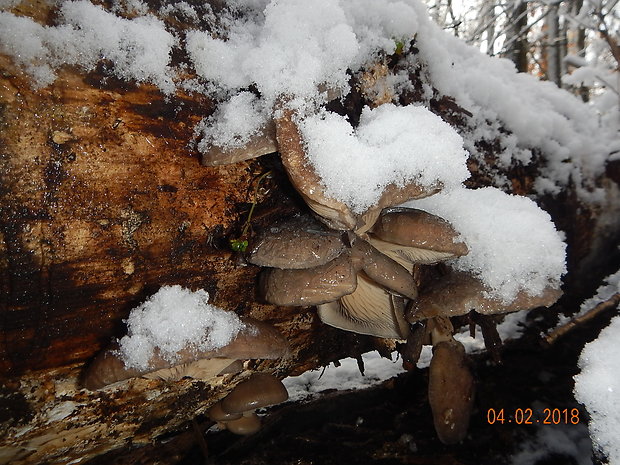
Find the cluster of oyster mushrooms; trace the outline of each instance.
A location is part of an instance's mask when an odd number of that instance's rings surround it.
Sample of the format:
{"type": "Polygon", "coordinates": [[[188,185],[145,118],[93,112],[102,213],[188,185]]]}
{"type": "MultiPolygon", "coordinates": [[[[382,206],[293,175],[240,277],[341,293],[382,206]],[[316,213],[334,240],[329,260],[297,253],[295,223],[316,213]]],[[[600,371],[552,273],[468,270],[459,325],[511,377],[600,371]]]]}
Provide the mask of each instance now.
{"type": "Polygon", "coordinates": [[[256,239],[249,250],[248,262],[264,267],[259,278],[259,292],[268,303],[286,306],[316,306],[319,318],[326,324],[345,330],[378,337],[405,340],[403,358],[414,364],[423,344],[432,344],[434,353],[430,368],[429,397],[438,436],[445,444],[457,443],[465,437],[473,402],[474,382],[468,366],[463,345],[454,339],[450,317],[477,312],[484,315],[517,311],[553,304],[562,293],[559,289],[548,286],[541,295],[531,296],[523,290],[509,303],[488,295],[483,282],[471,274],[453,271],[443,275],[419,294],[417,274],[423,265],[431,265],[468,254],[468,248],[449,222],[426,211],[397,207],[406,201],[430,196],[440,191],[441,185],[428,187],[412,183],[402,186],[388,185],[377,204],[360,214],[356,214],[344,203],[326,195],[323,184],[304,153],[304,144],[297,124],[298,114],[284,106],[278,110],[273,123],[241,149],[228,150],[216,147],[203,155],[202,164],[213,166],[256,157],[277,149],[290,181],[310,208],[313,214],[302,214],[275,224],[256,239]]]}

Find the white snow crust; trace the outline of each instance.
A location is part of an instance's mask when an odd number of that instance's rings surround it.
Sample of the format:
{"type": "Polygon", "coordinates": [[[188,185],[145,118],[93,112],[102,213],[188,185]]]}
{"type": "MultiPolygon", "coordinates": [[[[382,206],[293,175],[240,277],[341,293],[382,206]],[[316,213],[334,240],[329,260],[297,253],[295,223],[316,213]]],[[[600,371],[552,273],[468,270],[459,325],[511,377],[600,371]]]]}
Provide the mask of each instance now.
{"type": "Polygon", "coordinates": [[[520,290],[532,295],[540,294],[548,285],[559,287],[561,276],[566,272],[565,255],[566,246],[561,235],[556,229],[549,215],[541,209],[530,198],[507,194],[495,188],[489,187],[474,190],[461,188],[443,192],[423,199],[408,202],[403,205],[420,209],[444,218],[453,225],[469,248],[469,254],[449,262],[454,269],[471,273],[480,278],[488,287],[490,295],[506,302],[512,301],[520,290]]]}
{"type": "Polygon", "coordinates": [[[306,145],[308,158],[325,184],[327,195],[346,203],[354,212],[361,213],[377,203],[385,187],[391,183],[401,186],[413,182],[429,188],[442,185],[446,188],[458,187],[469,175],[466,165],[467,154],[463,148],[462,139],[450,125],[422,106],[399,107],[392,104],[385,104],[373,109],[366,107],[362,112],[359,125],[354,129],[345,118],[333,113],[326,112],[305,118],[301,124],[301,131],[306,145]]]}
{"type": "MultiPolygon", "coordinates": [[[[620,465],[620,408],[618,401],[620,393],[620,316],[615,316],[607,327],[602,330],[597,339],[587,344],[582,351],[578,364],[581,370],[580,374],[575,376],[575,385],[574,390],[576,399],[584,404],[590,415],[589,429],[592,440],[594,444],[610,465],[620,465]]],[[[620,292],[620,270],[606,279],[607,283],[599,288],[595,297],[584,302],[584,307],[591,308],[598,303],[607,299],[615,293],[620,292]]]]}
{"type": "Polygon", "coordinates": [[[177,352],[183,349],[202,351],[217,349],[226,345],[245,327],[235,313],[220,309],[208,303],[209,295],[205,290],[192,291],[177,285],[165,286],[143,303],[132,310],[127,320],[128,334],[119,340],[121,357],[127,367],[145,370],[149,368],[149,360],[157,349],[160,356],[172,363],[178,362],[177,352]]]}

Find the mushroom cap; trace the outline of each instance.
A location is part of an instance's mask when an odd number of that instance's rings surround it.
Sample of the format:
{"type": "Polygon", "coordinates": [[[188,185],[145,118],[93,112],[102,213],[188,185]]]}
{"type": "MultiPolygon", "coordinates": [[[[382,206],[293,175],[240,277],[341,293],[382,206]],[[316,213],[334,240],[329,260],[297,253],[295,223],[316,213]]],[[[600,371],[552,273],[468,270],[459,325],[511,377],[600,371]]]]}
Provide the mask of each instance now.
{"type": "Polygon", "coordinates": [[[244,413],[240,418],[233,420],[224,422],[225,427],[231,432],[235,434],[242,435],[250,435],[255,433],[259,431],[261,427],[261,421],[259,417],[254,412],[250,412],[246,414],[244,413]]]}
{"type": "Polygon", "coordinates": [[[394,207],[410,200],[419,199],[427,197],[436,194],[441,190],[441,186],[434,186],[428,187],[417,184],[413,182],[400,186],[392,183],[385,188],[377,204],[369,209],[361,215],[355,232],[360,235],[371,229],[386,208],[394,207]]]}
{"type": "Polygon", "coordinates": [[[274,121],[269,121],[263,128],[250,138],[249,142],[241,147],[227,148],[212,145],[207,152],[202,154],[201,160],[201,164],[205,166],[216,166],[230,164],[254,158],[278,151],[277,146],[274,121]]]}
{"type": "Polygon", "coordinates": [[[217,421],[218,422],[234,420],[238,419],[242,417],[242,413],[229,413],[223,410],[222,405],[222,401],[219,401],[214,404],[207,410],[207,414],[209,418],[213,421],[217,421]]]}
{"type": "Polygon", "coordinates": [[[469,369],[464,347],[461,343],[455,340],[450,341],[442,341],[433,346],[433,355],[429,369],[429,381],[428,390],[429,402],[432,410],[435,428],[440,440],[445,444],[454,444],[459,442],[466,436],[473,404],[475,386],[473,377],[469,369]]]}
{"type": "Polygon", "coordinates": [[[409,333],[409,326],[404,318],[404,302],[401,297],[392,295],[369,279],[364,273],[360,272],[357,278],[357,287],[353,293],[342,297],[339,301],[331,302],[317,306],[317,312],[322,322],[331,326],[348,331],[385,338],[406,339],[409,333]]]}
{"type": "Polygon", "coordinates": [[[284,269],[303,269],[322,265],[339,256],[343,251],[345,247],[339,232],[329,230],[310,215],[297,215],[292,218],[274,225],[259,236],[250,251],[248,261],[254,265],[284,269]]]}
{"type": "MultiPolygon", "coordinates": [[[[96,356],[85,372],[82,383],[85,388],[92,390],[96,390],[117,382],[176,366],[180,366],[176,371],[183,376],[191,376],[183,365],[187,365],[202,359],[228,359],[224,362],[215,362],[219,368],[213,376],[217,374],[234,360],[241,359],[274,359],[287,356],[289,352],[288,343],[278,331],[269,324],[249,318],[242,318],[244,327],[231,342],[224,346],[214,350],[200,351],[185,348],[178,352],[178,363],[172,364],[156,352],[149,361],[149,370],[141,370],[126,367],[119,355],[118,344],[114,344],[109,348],[96,356]]],[[[155,379],[162,376],[155,374],[155,379]]],[[[162,372],[165,377],[167,372],[162,372]]],[[[211,365],[206,362],[205,366],[211,365]]]]}
{"type": "Polygon", "coordinates": [[[418,296],[416,283],[410,271],[394,260],[383,254],[370,244],[361,238],[357,238],[354,242],[351,248],[351,257],[353,265],[356,270],[363,270],[367,276],[380,285],[398,294],[414,300],[418,296]]]}
{"type": "Polygon", "coordinates": [[[370,242],[382,252],[399,262],[431,264],[447,259],[468,254],[468,248],[459,238],[459,234],[446,220],[421,210],[406,208],[394,208],[382,213],[375,224],[370,235],[370,242]]]}
{"type": "Polygon", "coordinates": [[[289,269],[270,268],[262,271],[259,280],[259,291],[266,301],[275,305],[290,306],[298,306],[315,305],[333,301],[344,295],[349,294],[354,291],[357,285],[355,272],[348,253],[342,253],[339,257],[323,265],[311,268],[295,270],[289,269]]]}
{"type": "Polygon", "coordinates": [[[488,297],[485,285],[477,278],[468,273],[453,271],[429,287],[427,291],[421,294],[417,300],[412,302],[407,314],[408,321],[412,323],[417,321],[442,315],[450,317],[466,314],[472,310],[485,314],[507,313],[522,310],[527,310],[543,306],[548,307],[557,301],[562,294],[560,289],[550,286],[546,287],[541,294],[533,296],[524,291],[520,291],[512,301],[507,303],[497,298],[488,297]]]}
{"type": "Polygon", "coordinates": [[[239,413],[280,403],[288,400],[288,393],[285,387],[279,379],[270,374],[257,372],[252,374],[249,379],[240,383],[221,401],[224,412],[233,413],[239,413]]]}
{"type": "Polygon", "coordinates": [[[358,220],[347,205],[326,195],[322,181],[308,160],[305,153],[302,138],[295,120],[296,116],[295,111],[281,104],[275,119],[277,141],[282,162],[293,185],[313,211],[318,214],[320,219],[332,229],[341,230],[352,230],[356,227],[358,220]]]}

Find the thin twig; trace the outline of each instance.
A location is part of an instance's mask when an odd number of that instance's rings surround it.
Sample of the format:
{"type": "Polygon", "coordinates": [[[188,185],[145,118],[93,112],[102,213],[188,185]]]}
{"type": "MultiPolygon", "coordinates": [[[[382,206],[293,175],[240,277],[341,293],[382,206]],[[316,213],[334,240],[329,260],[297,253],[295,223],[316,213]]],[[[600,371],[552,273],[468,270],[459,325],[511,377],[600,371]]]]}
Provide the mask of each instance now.
{"type": "Polygon", "coordinates": [[[553,344],[557,339],[566,334],[578,326],[592,319],[603,311],[617,307],[620,303],[620,293],[615,293],[608,299],[598,304],[594,307],[583,314],[570,320],[563,325],[557,328],[545,337],[545,341],[549,344],[553,344]]]}

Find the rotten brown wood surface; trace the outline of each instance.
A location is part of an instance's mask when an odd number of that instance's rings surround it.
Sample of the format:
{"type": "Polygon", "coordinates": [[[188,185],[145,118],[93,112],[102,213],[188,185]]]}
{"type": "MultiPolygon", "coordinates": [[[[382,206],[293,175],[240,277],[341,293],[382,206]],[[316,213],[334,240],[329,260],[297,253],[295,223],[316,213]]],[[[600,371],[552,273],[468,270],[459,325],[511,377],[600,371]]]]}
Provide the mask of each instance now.
{"type": "Polygon", "coordinates": [[[167,100],[154,87],[125,85],[95,73],[84,76],[66,69],[54,85],[35,91],[6,57],[0,57],[1,190],[0,201],[0,382],[0,463],[66,463],[123,447],[148,443],[202,412],[249,373],[214,378],[208,382],[185,380],[171,385],[160,381],[134,380],[95,394],[77,386],[85,364],[114,338],[124,335],[123,321],[131,309],[166,283],[206,289],[215,305],[274,324],[291,343],[291,358],[247,367],[275,372],[282,376],[320,366],[345,355],[369,350],[368,343],[320,325],[312,309],[280,309],[257,302],[254,283],[259,267],[245,265],[229,248],[228,240],[239,234],[253,200],[261,203],[252,223],[254,229],[268,226],[274,219],[298,210],[301,206],[290,189],[276,189],[269,185],[286,179],[274,160],[242,162],[230,166],[204,167],[190,145],[195,124],[214,109],[209,99],[181,94],[167,100]],[[254,200],[255,181],[276,164],[274,174],[254,200]],[[317,349],[317,339],[325,342],[317,349]]]}

